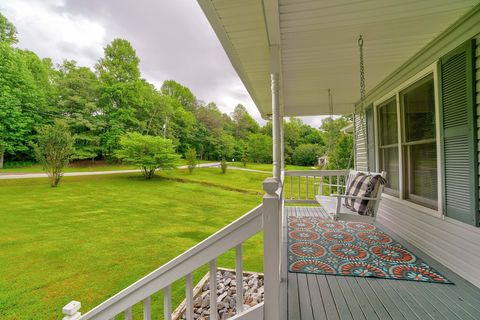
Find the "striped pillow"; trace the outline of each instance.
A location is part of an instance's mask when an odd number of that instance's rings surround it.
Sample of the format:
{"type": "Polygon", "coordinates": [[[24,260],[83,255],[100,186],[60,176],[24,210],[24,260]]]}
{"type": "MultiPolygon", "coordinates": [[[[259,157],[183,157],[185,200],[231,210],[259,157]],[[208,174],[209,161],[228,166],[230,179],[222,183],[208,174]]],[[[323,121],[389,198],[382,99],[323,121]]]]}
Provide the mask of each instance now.
{"type": "MultiPolygon", "coordinates": [[[[349,195],[363,197],[376,197],[380,184],[384,184],[385,182],[381,175],[368,175],[364,173],[360,172],[352,179],[346,191],[346,195],[349,195]]],[[[372,216],[374,214],[373,209],[376,201],[370,200],[364,200],[345,198],[345,206],[352,211],[362,215],[372,216]]]]}

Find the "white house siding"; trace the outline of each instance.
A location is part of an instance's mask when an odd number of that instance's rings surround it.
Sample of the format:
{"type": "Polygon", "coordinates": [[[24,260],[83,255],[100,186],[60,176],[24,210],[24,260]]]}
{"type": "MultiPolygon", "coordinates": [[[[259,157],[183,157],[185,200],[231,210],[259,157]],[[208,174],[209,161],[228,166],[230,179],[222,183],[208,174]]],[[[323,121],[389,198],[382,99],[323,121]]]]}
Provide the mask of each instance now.
{"type": "Polygon", "coordinates": [[[367,144],[366,137],[364,136],[364,132],[363,128],[367,125],[361,123],[365,121],[365,117],[360,117],[359,115],[355,115],[354,118],[355,128],[354,126],[355,138],[355,169],[360,170],[367,171],[368,167],[367,156],[367,144]]]}
{"type": "MultiPolygon", "coordinates": [[[[478,287],[480,287],[480,228],[465,224],[449,218],[443,219],[424,212],[405,202],[385,195],[380,206],[377,221],[395,232],[400,236],[407,240],[478,287]]],[[[367,105],[379,99],[407,80],[412,77],[467,40],[473,37],[477,38],[476,57],[476,97],[478,114],[480,115],[480,23],[480,6],[477,6],[472,12],[434,40],[367,94],[367,105]]],[[[360,158],[356,163],[357,169],[364,169],[365,159],[364,144],[361,136],[357,136],[356,156],[360,158]]],[[[480,116],[478,122],[478,134],[480,139],[480,116]]]]}

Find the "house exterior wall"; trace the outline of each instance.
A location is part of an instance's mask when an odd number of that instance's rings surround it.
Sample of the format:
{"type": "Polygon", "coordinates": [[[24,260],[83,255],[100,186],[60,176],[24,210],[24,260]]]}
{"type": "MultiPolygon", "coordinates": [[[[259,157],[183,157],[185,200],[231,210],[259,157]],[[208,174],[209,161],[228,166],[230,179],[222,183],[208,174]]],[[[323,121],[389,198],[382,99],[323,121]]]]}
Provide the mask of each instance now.
{"type": "MultiPolygon", "coordinates": [[[[438,214],[432,214],[432,210],[426,210],[405,200],[401,200],[392,196],[384,195],[379,210],[377,221],[384,225],[469,281],[476,286],[480,288],[480,228],[460,222],[438,214]]],[[[366,106],[380,99],[403,83],[404,83],[454,49],[469,39],[476,38],[476,93],[478,138],[480,144],[480,23],[480,6],[477,7],[434,40],[367,94],[366,106]]],[[[357,170],[366,170],[368,165],[365,138],[361,133],[361,125],[359,117],[355,123],[356,132],[355,155],[355,166],[357,170]]],[[[364,44],[368,47],[368,39],[364,44]]],[[[361,109],[357,105],[357,113],[361,109]]]]}

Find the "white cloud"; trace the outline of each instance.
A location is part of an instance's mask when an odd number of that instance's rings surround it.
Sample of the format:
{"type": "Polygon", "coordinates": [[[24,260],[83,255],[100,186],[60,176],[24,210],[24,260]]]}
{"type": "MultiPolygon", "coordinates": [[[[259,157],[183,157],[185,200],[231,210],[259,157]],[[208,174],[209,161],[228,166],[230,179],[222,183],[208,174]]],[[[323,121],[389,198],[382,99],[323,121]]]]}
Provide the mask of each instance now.
{"type": "Polygon", "coordinates": [[[16,25],[19,35],[19,40],[18,47],[28,49],[37,53],[41,58],[48,57],[52,58],[55,62],[60,63],[65,59],[75,59],[81,65],[93,66],[96,60],[101,56],[105,38],[106,30],[102,25],[83,16],[62,12],[63,1],[53,0],[40,2],[36,1],[18,0],[14,1],[6,1],[0,2],[0,10],[16,25]]]}

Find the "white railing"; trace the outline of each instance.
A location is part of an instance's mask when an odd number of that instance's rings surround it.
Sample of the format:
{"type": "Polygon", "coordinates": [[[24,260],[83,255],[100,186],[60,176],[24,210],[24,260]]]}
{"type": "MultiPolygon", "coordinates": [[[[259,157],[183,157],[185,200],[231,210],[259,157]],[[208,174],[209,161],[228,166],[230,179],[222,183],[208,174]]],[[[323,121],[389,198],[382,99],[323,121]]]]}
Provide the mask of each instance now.
{"type": "Polygon", "coordinates": [[[293,171],[285,171],[284,176],[284,182],[283,195],[286,203],[316,203],[315,199],[315,195],[329,195],[333,193],[342,193],[346,190],[343,190],[348,178],[349,170],[297,170],[293,171]]]}
{"type": "MultiPolygon", "coordinates": [[[[264,181],[263,185],[266,192],[263,203],[198,244],[115,295],[83,315],[79,311],[81,306],[80,302],[72,301],[63,308],[64,320],[112,319],[119,315],[123,314],[125,320],[132,320],[132,307],[140,302],[143,307],[143,320],[152,320],[151,303],[151,295],[162,290],[164,294],[164,319],[170,320],[172,316],[172,283],[185,277],[186,285],[185,293],[186,299],[186,320],[193,320],[193,288],[192,273],[201,266],[208,264],[212,291],[210,295],[210,308],[217,311],[216,286],[216,258],[232,248],[236,249],[237,313],[235,319],[279,319],[280,275],[279,267],[280,261],[280,217],[282,208],[281,203],[282,188],[279,188],[279,184],[274,178],[269,178],[264,181]],[[264,303],[255,308],[243,311],[243,292],[242,243],[262,230],[264,231],[264,280],[265,286],[264,303]],[[259,313],[264,316],[259,318],[259,313]]],[[[217,320],[217,312],[210,313],[210,319],[217,320]]]]}

